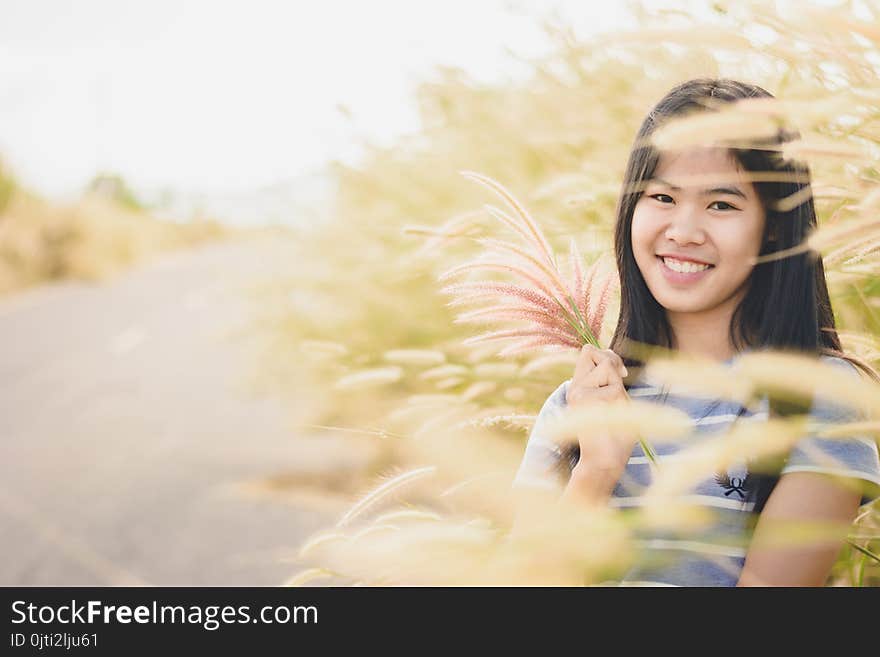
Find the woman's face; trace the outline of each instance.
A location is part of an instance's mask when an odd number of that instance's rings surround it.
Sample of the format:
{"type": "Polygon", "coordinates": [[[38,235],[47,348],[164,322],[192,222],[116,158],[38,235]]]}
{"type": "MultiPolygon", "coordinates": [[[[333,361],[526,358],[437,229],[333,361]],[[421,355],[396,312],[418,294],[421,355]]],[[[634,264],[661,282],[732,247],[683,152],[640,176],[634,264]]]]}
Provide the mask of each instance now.
{"type": "Polygon", "coordinates": [[[669,313],[701,313],[724,307],[732,312],[746,292],[749,276],[754,266],[751,259],[760,254],[766,215],[754,186],[746,179],[733,155],[721,148],[696,148],[690,150],[662,153],[653,178],[649,181],[635,208],[632,223],[632,246],[637,264],[652,294],[669,313]],[[710,265],[707,269],[687,259],[710,265]]]}

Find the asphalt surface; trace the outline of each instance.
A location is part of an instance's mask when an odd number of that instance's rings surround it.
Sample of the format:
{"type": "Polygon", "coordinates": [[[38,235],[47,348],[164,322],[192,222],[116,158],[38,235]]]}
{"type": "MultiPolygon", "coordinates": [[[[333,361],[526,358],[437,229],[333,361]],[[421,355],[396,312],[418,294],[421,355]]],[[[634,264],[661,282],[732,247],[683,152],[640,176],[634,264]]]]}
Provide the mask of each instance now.
{"type": "Polygon", "coordinates": [[[277,585],[302,568],[290,560],[304,539],[328,525],[351,501],[343,494],[308,486],[287,488],[284,495],[266,494],[260,483],[272,479],[320,481],[322,471],[359,468],[358,456],[322,437],[295,435],[285,403],[253,394],[246,382],[253,364],[253,350],[236,333],[249,316],[248,285],[272,278],[289,261],[290,249],[283,242],[262,240],[240,243],[220,243],[171,254],[102,283],[69,282],[42,287],[0,299],[0,546],[0,585],[277,585]]]}

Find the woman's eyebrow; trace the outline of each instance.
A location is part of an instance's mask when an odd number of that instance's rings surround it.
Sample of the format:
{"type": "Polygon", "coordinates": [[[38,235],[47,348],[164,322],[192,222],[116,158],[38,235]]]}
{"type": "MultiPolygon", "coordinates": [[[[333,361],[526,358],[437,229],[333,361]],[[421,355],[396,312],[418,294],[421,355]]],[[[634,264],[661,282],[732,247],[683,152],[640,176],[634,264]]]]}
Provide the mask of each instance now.
{"type": "Polygon", "coordinates": [[[746,195],[738,188],[734,186],[729,187],[720,187],[704,190],[700,193],[703,195],[708,195],[723,194],[736,196],[746,200],[746,195]]]}
{"type": "MultiPolygon", "coordinates": [[[[735,186],[725,186],[702,190],[700,194],[704,196],[718,194],[724,194],[736,196],[746,199],[745,193],[735,186]]],[[[665,186],[674,191],[681,191],[680,187],[673,185],[669,182],[659,177],[654,177],[652,181],[665,186]]]]}

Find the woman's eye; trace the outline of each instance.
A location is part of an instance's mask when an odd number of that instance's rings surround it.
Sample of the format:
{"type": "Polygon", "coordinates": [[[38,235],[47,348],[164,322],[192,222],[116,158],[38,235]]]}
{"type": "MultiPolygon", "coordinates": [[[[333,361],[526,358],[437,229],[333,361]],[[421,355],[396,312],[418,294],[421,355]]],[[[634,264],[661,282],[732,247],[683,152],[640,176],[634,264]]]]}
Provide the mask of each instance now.
{"type": "Polygon", "coordinates": [[[667,203],[672,202],[673,199],[668,195],[664,194],[655,194],[650,197],[661,203],[667,203]]]}
{"type": "Polygon", "coordinates": [[[718,207],[713,209],[722,210],[737,210],[738,208],[726,202],[722,201],[716,201],[709,205],[711,209],[713,205],[714,206],[724,206],[722,207],[718,207]]]}

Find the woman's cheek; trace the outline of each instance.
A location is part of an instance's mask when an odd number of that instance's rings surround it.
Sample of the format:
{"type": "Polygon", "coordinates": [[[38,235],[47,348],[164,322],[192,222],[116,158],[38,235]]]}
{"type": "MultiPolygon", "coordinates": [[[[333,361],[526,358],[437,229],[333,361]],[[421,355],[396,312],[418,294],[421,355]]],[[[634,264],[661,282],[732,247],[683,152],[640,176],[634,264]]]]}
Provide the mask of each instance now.
{"type": "Polygon", "coordinates": [[[633,252],[638,255],[647,251],[650,247],[652,239],[650,235],[650,217],[645,216],[645,212],[640,212],[637,205],[634,213],[631,228],[632,242],[633,252]]]}
{"type": "Polygon", "coordinates": [[[745,271],[746,273],[750,272],[753,267],[752,259],[759,254],[761,245],[762,233],[744,233],[741,231],[737,231],[723,237],[721,243],[735,246],[736,248],[730,250],[725,258],[738,269],[745,271]]]}

